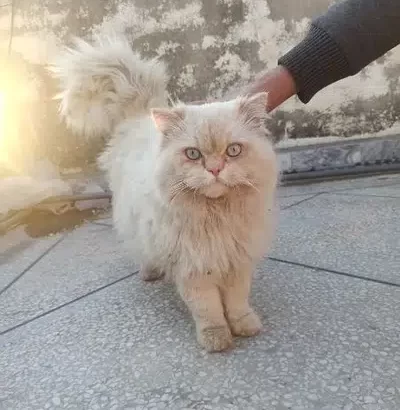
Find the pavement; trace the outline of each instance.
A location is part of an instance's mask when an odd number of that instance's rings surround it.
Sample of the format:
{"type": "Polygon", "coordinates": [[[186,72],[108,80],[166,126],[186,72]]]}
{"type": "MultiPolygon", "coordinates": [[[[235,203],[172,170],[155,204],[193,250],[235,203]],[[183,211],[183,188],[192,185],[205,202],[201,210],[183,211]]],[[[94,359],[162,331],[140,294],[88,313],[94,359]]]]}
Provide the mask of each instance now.
{"type": "Polygon", "coordinates": [[[70,232],[41,238],[30,238],[21,227],[0,238],[0,410],[56,409],[97,410],[169,409],[312,410],[399,410],[400,404],[400,174],[284,187],[279,188],[279,227],[273,248],[256,271],[252,295],[253,305],[265,324],[263,333],[252,339],[236,339],[236,349],[222,354],[206,354],[195,342],[193,322],[172,286],[163,282],[143,283],[138,276],[135,261],[131,261],[116,237],[108,217],[84,225],[70,232]]]}

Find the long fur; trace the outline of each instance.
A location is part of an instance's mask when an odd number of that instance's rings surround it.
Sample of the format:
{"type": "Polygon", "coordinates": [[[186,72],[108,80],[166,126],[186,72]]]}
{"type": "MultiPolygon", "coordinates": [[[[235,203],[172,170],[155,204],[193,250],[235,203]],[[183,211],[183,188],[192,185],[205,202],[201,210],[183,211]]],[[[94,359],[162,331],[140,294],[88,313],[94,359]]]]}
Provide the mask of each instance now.
{"type": "Polygon", "coordinates": [[[223,350],[232,345],[232,335],[252,336],[261,329],[260,321],[248,303],[253,268],[265,251],[273,229],[273,208],[277,174],[276,158],[271,144],[265,137],[263,123],[267,94],[199,106],[167,107],[164,69],[155,61],[144,61],[132,52],[126,41],[98,41],[93,46],[79,40],[76,47],[65,52],[54,71],[61,80],[61,114],[72,128],[88,137],[109,133],[113,133],[108,147],[98,161],[107,174],[113,195],[113,213],[114,225],[141,264],[143,279],[155,279],[164,274],[175,281],[179,291],[192,313],[196,323],[198,340],[208,351],[223,350]],[[226,149],[233,141],[241,144],[244,153],[237,158],[227,158],[226,149]],[[186,147],[197,147],[204,155],[199,161],[189,161],[184,154],[186,147]],[[223,157],[224,166],[217,180],[206,168],[220,162],[223,157]]]}
{"type": "Polygon", "coordinates": [[[150,107],[166,105],[167,101],[166,84],[168,79],[164,65],[158,60],[145,60],[133,51],[126,39],[117,36],[111,37],[96,37],[94,43],[90,44],[78,38],[74,39],[75,48],[66,48],[49,68],[55,77],[59,80],[62,91],[56,97],[61,100],[60,107],[60,116],[66,120],[69,127],[78,133],[88,138],[109,135],[119,123],[125,119],[148,112],[150,107]]]}

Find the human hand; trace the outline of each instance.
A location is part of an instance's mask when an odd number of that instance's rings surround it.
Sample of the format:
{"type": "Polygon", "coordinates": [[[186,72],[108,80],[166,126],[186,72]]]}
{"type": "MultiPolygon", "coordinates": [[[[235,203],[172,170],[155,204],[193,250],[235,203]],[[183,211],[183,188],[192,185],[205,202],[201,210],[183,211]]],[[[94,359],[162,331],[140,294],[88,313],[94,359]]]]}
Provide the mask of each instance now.
{"type": "MultiPolygon", "coordinates": [[[[253,82],[252,82],[237,94],[240,95],[251,95],[260,92],[268,92],[268,103],[266,110],[270,112],[296,93],[296,86],[293,78],[288,70],[282,66],[277,67],[264,73],[259,74],[253,82]]],[[[213,102],[209,100],[199,100],[188,103],[190,105],[200,105],[213,102]]]]}
{"type": "Polygon", "coordinates": [[[261,92],[268,92],[268,104],[266,108],[268,112],[273,110],[297,92],[295,83],[293,78],[289,71],[281,65],[269,71],[261,74],[240,93],[244,95],[249,95],[261,92]]]}

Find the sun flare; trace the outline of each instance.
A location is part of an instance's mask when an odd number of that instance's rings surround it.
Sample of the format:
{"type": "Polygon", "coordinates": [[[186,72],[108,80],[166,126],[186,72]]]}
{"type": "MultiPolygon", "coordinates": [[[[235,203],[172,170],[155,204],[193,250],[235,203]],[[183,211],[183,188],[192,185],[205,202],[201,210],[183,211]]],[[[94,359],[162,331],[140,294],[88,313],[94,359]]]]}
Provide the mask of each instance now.
{"type": "Polygon", "coordinates": [[[4,140],[5,128],[5,98],[6,100],[5,93],[2,91],[0,91],[0,143],[4,140]]]}

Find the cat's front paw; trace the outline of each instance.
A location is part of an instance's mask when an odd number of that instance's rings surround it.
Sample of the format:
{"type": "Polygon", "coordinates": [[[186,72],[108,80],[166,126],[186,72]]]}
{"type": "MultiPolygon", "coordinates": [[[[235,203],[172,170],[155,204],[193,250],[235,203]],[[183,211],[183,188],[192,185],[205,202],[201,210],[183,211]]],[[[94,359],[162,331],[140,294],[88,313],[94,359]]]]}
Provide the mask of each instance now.
{"type": "Polygon", "coordinates": [[[223,351],[229,349],[233,347],[233,342],[232,335],[230,329],[226,326],[220,326],[216,327],[210,327],[198,330],[197,333],[198,342],[199,342],[201,346],[209,352],[218,352],[223,351]]]}
{"type": "Polygon", "coordinates": [[[237,319],[229,321],[233,335],[237,336],[248,337],[254,336],[258,334],[262,329],[262,325],[260,320],[256,313],[252,311],[237,319]]]}
{"type": "Polygon", "coordinates": [[[162,278],[164,276],[164,272],[161,271],[157,269],[146,266],[142,266],[140,270],[140,277],[145,281],[152,282],[150,281],[155,281],[162,278]]]}

